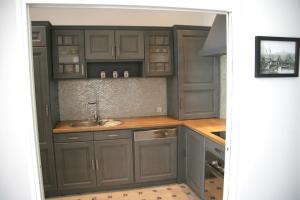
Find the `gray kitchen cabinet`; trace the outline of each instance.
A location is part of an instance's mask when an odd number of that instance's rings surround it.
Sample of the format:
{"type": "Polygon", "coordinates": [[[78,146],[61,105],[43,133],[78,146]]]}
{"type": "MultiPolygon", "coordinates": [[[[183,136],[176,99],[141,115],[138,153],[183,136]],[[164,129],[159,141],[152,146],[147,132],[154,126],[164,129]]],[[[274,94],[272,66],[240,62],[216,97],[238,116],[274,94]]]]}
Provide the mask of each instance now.
{"type": "Polygon", "coordinates": [[[197,194],[202,198],[204,197],[204,180],[205,154],[205,150],[204,137],[188,128],[185,129],[186,143],[185,147],[186,159],[186,167],[185,171],[186,177],[185,177],[187,185],[197,194]]]}
{"type": "Polygon", "coordinates": [[[86,59],[97,59],[106,60],[104,59],[110,60],[115,59],[115,34],[113,30],[86,30],[85,33],[85,53],[86,59]]]}
{"type": "Polygon", "coordinates": [[[116,59],[121,60],[133,60],[138,59],[143,60],[144,58],[144,32],[142,31],[128,30],[118,30],[115,32],[116,52],[116,59]]]}
{"type": "Polygon", "coordinates": [[[145,59],[144,72],[145,76],[165,76],[172,75],[173,69],[173,41],[172,32],[170,31],[146,31],[145,34],[145,59]]]}
{"type": "Polygon", "coordinates": [[[86,78],[86,65],[84,51],[84,30],[53,30],[52,34],[53,56],[53,68],[54,78],[65,78],[63,79],[72,78],[86,78]]]}
{"type": "Polygon", "coordinates": [[[53,194],[57,191],[57,185],[55,164],[54,155],[52,133],[52,129],[53,127],[59,119],[58,113],[57,82],[52,79],[51,56],[49,42],[49,38],[51,25],[47,22],[32,22],[32,30],[33,58],[33,63],[35,92],[36,112],[37,116],[38,134],[40,149],[41,166],[42,170],[44,189],[46,196],[53,194]]]}
{"type": "Polygon", "coordinates": [[[217,57],[202,57],[199,53],[204,43],[208,33],[208,29],[202,28],[204,29],[192,30],[176,30],[175,33],[175,76],[169,78],[168,81],[168,105],[168,115],[180,119],[191,119],[202,118],[217,117],[219,112],[219,62],[217,57]]]}
{"type": "Polygon", "coordinates": [[[117,185],[128,184],[133,183],[133,159],[132,142],[132,138],[126,139],[115,139],[111,140],[95,141],[95,158],[97,174],[97,185],[101,187],[102,186],[112,186],[117,185]]]}
{"type": "Polygon", "coordinates": [[[49,145],[40,145],[40,152],[41,164],[43,181],[44,189],[46,193],[50,191],[55,191],[57,190],[56,177],[56,173],[55,166],[53,149],[52,144],[49,148],[49,145]]]}
{"type": "Polygon", "coordinates": [[[46,37],[47,27],[43,25],[34,25],[36,26],[32,26],[32,46],[35,47],[47,46],[47,39],[46,37]]]}
{"type": "Polygon", "coordinates": [[[128,30],[85,30],[85,53],[86,59],[91,60],[105,61],[106,60],[144,60],[144,31],[128,30]]]}
{"type": "Polygon", "coordinates": [[[139,141],[135,141],[135,180],[137,183],[144,182],[158,181],[176,179],[177,175],[177,138],[162,138],[162,139],[139,141]]]}
{"type": "Polygon", "coordinates": [[[94,145],[93,141],[87,141],[83,142],[77,142],[59,143],[55,143],[55,147],[56,165],[57,172],[58,190],[62,192],[84,189],[92,188],[96,187],[96,176],[94,160],[94,145]]]}

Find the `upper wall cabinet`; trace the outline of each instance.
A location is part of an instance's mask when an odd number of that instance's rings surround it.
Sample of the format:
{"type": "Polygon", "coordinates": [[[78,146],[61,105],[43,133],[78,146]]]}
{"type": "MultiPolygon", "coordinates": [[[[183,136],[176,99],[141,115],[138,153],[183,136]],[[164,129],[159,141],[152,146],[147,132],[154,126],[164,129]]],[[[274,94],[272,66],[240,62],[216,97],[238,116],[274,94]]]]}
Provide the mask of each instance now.
{"type": "Polygon", "coordinates": [[[176,40],[175,45],[176,52],[175,53],[176,58],[175,61],[176,72],[174,76],[168,79],[168,115],[180,119],[189,119],[204,118],[217,117],[219,110],[219,62],[217,57],[203,57],[199,54],[206,39],[208,32],[204,27],[203,29],[191,30],[176,30],[175,33],[176,40]]]}
{"type": "Polygon", "coordinates": [[[85,30],[85,51],[87,59],[96,60],[144,60],[144,31],[124,30],[116,30],[118,31],[110,30],[85,30]]]}
{"type": "Polygon", "coordinates": [[[172,55],[173,53],[173,45],[172,32],[170,31],[147,31],[145,34],[145,68],[144,72],[145,76],[163,76],[172,75],[173,69],[172,55]]]}
{"type": "Polygon", "coordinates": [[[55,78],[86,78],[86,68],[84,52],[84,31],[80,30],[54,30],[52,35],[53,49],[53,70],[55,78]]]}

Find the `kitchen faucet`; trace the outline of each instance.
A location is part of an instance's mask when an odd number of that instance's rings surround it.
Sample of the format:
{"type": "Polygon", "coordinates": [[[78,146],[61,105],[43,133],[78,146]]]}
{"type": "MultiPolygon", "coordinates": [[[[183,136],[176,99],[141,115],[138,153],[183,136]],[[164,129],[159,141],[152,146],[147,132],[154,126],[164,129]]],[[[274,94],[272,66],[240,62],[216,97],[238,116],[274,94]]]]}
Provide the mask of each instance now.
{"type": "Polygon", "coordinates": [[[89,120],[94,121],[98,121],[99,117],[97,111],[97,101],[92,101],[94,102],[88,102],[88,105],[92,106],[93,104],[95,106],[95,110],[93,112],[93,117],[89,117],[89,120]]]}

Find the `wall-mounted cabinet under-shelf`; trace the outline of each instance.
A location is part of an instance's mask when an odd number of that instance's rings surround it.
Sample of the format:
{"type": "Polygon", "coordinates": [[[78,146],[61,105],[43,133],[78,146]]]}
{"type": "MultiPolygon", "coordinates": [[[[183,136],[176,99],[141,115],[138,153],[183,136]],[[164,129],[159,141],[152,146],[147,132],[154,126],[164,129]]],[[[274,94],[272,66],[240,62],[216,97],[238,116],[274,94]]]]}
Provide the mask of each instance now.
{"type": "Polygon", "coordinates": [[[143,62],[139,61],[135,61],[131,62],[106,62],[88,63],[87,66],[87,78],[101,78],[101,72],[105,72],[105,78],[113,78],[113,72],[117,70],[118,78],[124,78],[124,72],[127,71],[128,73],[128,78],[135,77],[142,77],[143,73],[143,62]]]}

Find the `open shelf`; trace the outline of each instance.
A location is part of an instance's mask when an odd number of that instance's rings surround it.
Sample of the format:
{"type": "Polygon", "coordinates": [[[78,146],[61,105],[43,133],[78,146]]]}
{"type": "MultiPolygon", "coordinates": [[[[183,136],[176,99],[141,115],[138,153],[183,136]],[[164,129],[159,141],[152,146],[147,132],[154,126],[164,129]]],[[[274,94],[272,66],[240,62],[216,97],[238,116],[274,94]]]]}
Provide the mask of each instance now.
{"type": "Polygon", "coordinates": [[[104,70],[106,74],[106,78],[113,78],[113,71],[117,71],[118,73],[118,78],[124,78],[124,71],[128,71],[129,73],[129,78],[134,77],[142,77],[143,75],[143,62],[141,61],[132,61],[128,62],[100,62],[94,63],[96,62],[91,63],[87,63],[87,78],[100,78],[100,72],[104,70]]]}

